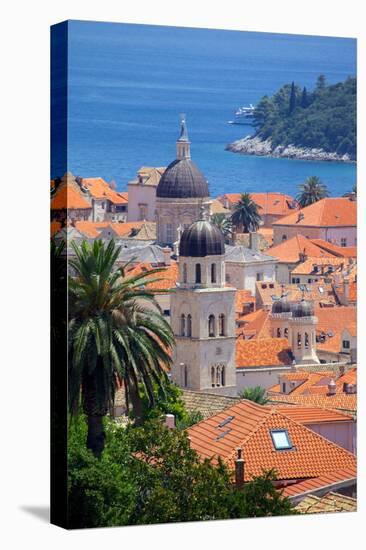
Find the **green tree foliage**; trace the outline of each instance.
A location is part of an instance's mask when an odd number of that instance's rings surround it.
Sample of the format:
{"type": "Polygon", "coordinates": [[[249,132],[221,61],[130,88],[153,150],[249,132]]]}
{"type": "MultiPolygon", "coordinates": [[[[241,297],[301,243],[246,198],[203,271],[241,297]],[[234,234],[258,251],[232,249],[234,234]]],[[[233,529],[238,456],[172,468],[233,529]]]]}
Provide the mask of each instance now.
{"type": "Polygon", "coordinates": [[[259,386],[257,386],[253,388],[246,388],[240,393],[240,397],[241,397],[262,405],[267,404],[268,400],[266,396],[266,390],[259,386]]]}
{"type": "Polygon", "coordinates": [[[72,416],[78,416],[81,403],[88,420],[87,446],[92,450],[96,457],[100,457],[104,447],[103,418],[113,405],[115,392],[118,383],[124,383],[128,405],[132,405],[136,419],[141,418],[141,400],[137,384],[142,384],[152,406],[154,402],[153,382],[162,387],[167,381],[166,368],[171,362],[170,351],[175,341],[169,323],[164,319],[153,293],[144,287],[147,282],[150,275],[162,271],[157,268],[132,277],[126,276],[124,268],[116,269],[116,263],[120,250],[112,240],[106,245],[97,239],[92,245],[84,241],[80,247],[73,245],[76,257],[68,262],[74,274],[69,278],[69,406],[72,416]]]}
{"type": "Polygon", "coordinates": [[[316,176],[311,176],[306,179],[304,183],[299,185],[300,192],[297,197],[297,200],[302,208],[310,205],[328,196],[328,191],[326,185],[322,183],[320,179],[316,176]]]}
{"type": "Polygon", "coordinates": [[[296,96],[296,91],[295,84],[296,83],[292,82],[290,95],[289,106],[289,115],[291,115],[294,111],[295,110],[297,101],[296,96]]]}
{"type": "Polygon", "coordinates": [[[349,77],[345,81],[332,85],[327,85],[324,77],[322,74],[318,79],[315,90],[311,93],[304,88],[302,92],[299,87],[286,84],[276,93],[272,97],[264,96],[259,102],[254,113],[254,118],[257,136],[263,139],[271,138],[273,146],[291,144],[301,147],[321,148],[329,152],[335,152],[342,155],[347,153],[351,159],[356,159],[356,79],[349,77]],[[293,106],[295,96],[302,98],[291,111],[288,105],[293,106]]]}
{"type": "Polygon", "coordinates": [[[249,193],[243,193],[240,198],[238,202],[235,204],[231,218],[232,223],[236,228],[239,231],[246,233],[251,232],[255,232],[259,228],[261,221],[261,217],[258,211],[260,207],[253,201],[249,193]]]}
{"type": "Polygon", "coordinates": [[[183,393],[179,387],[169,381],[164,388],[159,387],[156,383],[153,387],[155,398],[155,403],[153,407],[151,407],[148,397],[145,392],[143,387],[141,385],[140,392],[142,402],[143,420],[161,419],[166,414],[174,414],[177,429],[184,429],[198,422],[203,419],[203,415],[199,411],[191,412],[193,413],[188,412],[182,397],[183,393]]]}
{"type": "Polygon", "coordinates": [[[226,242],[232,235],[232,223],[231,219],[227,217],[224,213],[216,213],[211,216],[211,220],[210,221],[220,229],[224,236],[226,242]]]}
{"type": "Polygon", "coordinates": [[[69,486],[68,491],[69,515],[69,527],[74,528],[157,523],[282,515],[295,513],[290,501],[274,488],[275,472],[267,472],[248,483],[240,491],[233,486],[231,474],[223,463],[213,464],[208,460],[202,460],[190,446],[186,431],[170,430],[156,420],[147,421],[141,428],[130,426],[126,429],[118,426],[110,420],[105,419],[106,443],[104,452],[98,461],[85,446],[85,436],[87,429],[84,419],[80,417],[70,428],[68,455],[69,486]]]}

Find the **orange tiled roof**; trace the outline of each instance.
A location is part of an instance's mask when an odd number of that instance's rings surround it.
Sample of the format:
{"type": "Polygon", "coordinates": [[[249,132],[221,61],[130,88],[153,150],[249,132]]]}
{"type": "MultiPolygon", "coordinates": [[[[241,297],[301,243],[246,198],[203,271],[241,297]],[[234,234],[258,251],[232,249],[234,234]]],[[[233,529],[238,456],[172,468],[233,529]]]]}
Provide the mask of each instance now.
{"type": "Polygon", "coordinates": [[[249,290],[236,290],[235,299],[235,309],[237,313],[241,313],[245,304],[250,304],[255,303],[255,298],[249,290]]]}
{"type": "Polygon", "coordinates": [[[274,257],[278,258],[279,262],[288,263],[295,263],[301,260],[299,255],[303,253],[314,258],[328,257],[333,257],[333,254],[322,249],[309,239],[301,234],[297,234],[297,235],[267,250],[266,253],[274,257]]]}
{"type": "Polygon", "coordinates": [[[283,291],[284,291],[289,302],[297,302],[301,300],[303,296],[303,288],[306,287],[305,294],[305,299],[314,303],[314,305],[325,304],[333,305],[336,306],[337,302],[333,288],[331,284],[320,281],[305,285],[293,284],[285,284],[283,285],[278,282],[271,282],[271,283],[260,281],[262,282],[256,282],[256,293],[260,298],[264,306],[272,306],[273,302],[272,296],[280,297],[283,291]]]}
{"type": "MultiPolygon", "coordinates": [[[[163,271],[147,277],[147,279],[160,279],[159,281],[155,281],[151,283],[147,283],[146,286],[149,290],[169,290],[175,287],[179,277],[179,271],[177,262],[172,261],[171,265],[163,268],[163,271]]],[[[130,276],[134,276],[147,271],[155,268],[149,263],[140,263],[135,267],[130,270],[128,274],[130,276]]]]}
{"type": "Polygon", "coordinates": [[[233,469],[237,448],[241,447],[245,464],[245,480],[249,481],[254,476],[261,475],[264,470],[275,469],[279,480],[286,480],[304,478],[314,478],[344,468],[354,468],[356,463],[354,455],[293,420],[286,415],[277,411],[274,407],[264,407],[248,401],[244,400],[239,403],[187,429],[191,445],[203,458],[209,458],[215,461],[220,457],[233,469]],[[277,451],[274,446],[271,435],[271,430],[286,429],[293,448],[287,451],[277,451]],[[231,418],[223,427],[219,425],[231,418]]]}
{"type": "Polygon", "coordinates": [[[317,227],[356,226],[357,222],[357,202],[344,197],[337,197],[335,198],[324,198],[315,203],[304,208],[300,211],[295,212],[279,220],[275,221],[273,225],[277,226],[288,225],[303,226],[307,227],[312,226],[317,227]]]}
{"type": "MultiPolygon", "coordinates": [[[[333,371],[310,372],[306,371],[298,371],[298,372],[282,374],[280,375],[281,381],[285,380],[292,381],[299,381],[301,382],[285,394],[288,395],[299,395],[313,393],[328,393],[328,385],[331,379],[335,377],[333,371]]],[[[280,384],[276,384],[267,390],[270,395],[277,393],[281,395],[286,395],[281,392],[280,384]]]]}
{"type": "Polygon", "coordinates": [[[345,258],[335,257],[309,257],[303,262],[296,266],[292,271],[292,275],[311,275],[309,274],[316,275],[319,277],[325,277],[332,276],[333,272],[328,272],[328,265],[334,270],[341,271],[348,267],[348,262],[345,258]],[[317,266],[317,271],[314,270],[314,266],[317,266]]]}
{"type": "Polygon", "coordinates": [[[288,341],[286,338],[266,338],[262,339],[254,339],[246,340],[238,339],[236,342],[236,367],[239,368],[248,367],[271,366],[288,365],[292,364],[292,359],[290,353],[290,349],[288,341]]]}
{"type": "Polygon", "coordinates": [[[324,240],[322,239],[311,239],[311,242],[317,246],[337,256],[351,258],[357,258],[357,247],[342,247],[324,240]]]}
{"type": "Polygon", "coordinates": [[[335,395],[321,394],[291,395],[283,395],[269,396],[269,400],[273,403],[285,403],[307,407],[310,406],[334,409],[337,409],[350,412],[356,412],[357,408],[357,394],[336,393],[335,395]]]}
{"type": "Polygon", "coordinates": [[[338,411],[323,408],[313,407],[288,406],[286,407],[277,407],[277,411],[285,415],[295,421],[301,424],[321,423],[336,422],[346,422],[353,421],[353,416],[348,414],[342,413],[338,411]]]}
{"type": "Polygon", "coordinates": [[[288,486],[283,489],[283,496],[291,497],[318,490],[346,480],[356,480],[357,472],[356,464],[353,465],[346,468],[342,468],[314,478],[305,480],[288,486]]]}
{"type": "Polygon", "coordinates": [[[259,309],[246,315],[240,317],[240,327],[241,332],[245,337],[250,335],[256,338],[271,338],[271,330],[269,318],[269,311],[263,309],[259,309]]]}
{"type": "Polygon", "coordinates": [[[106,221],[106,222],[79,221],[78,221],[75,224],[75,226],[80,233],[89,238],[96,238],[99,236],[102,229],[111,225],[111,222],[106,221]]]}
{"type": "Polygon", "coordinates": [[[315,308],[315,315],[318,319],[317,328],[317,335],[333,333],[332,337],[326,336],[326,337],[324,342],[317,342],[317,349],[337,353],[341,352],[342,344],[341,338],[343,329],[347,329],[354,332],[356,328],[357,318],[357,309],[353,306],[340,306],[335,308],[315,308]]]}
{"type": "Polygon", "coordinates": [[[82,182],[84,186],[88,188],[89,191],[93,198],[98,199],[106,199],[113,203],[113,204],[126,205],[128,201],[127,200],[126,193],[121,193],[116,191],[111,188],[107,182],[100,177],[94,178],[83,178],[82,182]]]}
{"type": "MultiPolygon", "coordinates": [[[[294,199],[294,198],[288,195],[277,192],[269,192],[267,193],[250,193],[251,199],[260,207],[259,211],[260,215],[274,215],[285,216],[298,208],[294,199]],[[295,205],[295,208],[290,206],[295,205]]],[[[230,205],[232,206],[240,200],[241,193],[230,193],[224,195],[221,200],[227,199],[230,205]]]]}
{"type": "Polygon", "coordinates": [[[81,209],[91,209],[91,204],[71,185],[64,185],[55,191],[55,196],[51,200],[51,210],[81,209]]]}
{"type": "Polygon", "coordinates": [[[54,221],[52,221],[50,226],[50,230],[51,236],[52,237],[60,230],[62,226],[60,222],[54,221]]]}

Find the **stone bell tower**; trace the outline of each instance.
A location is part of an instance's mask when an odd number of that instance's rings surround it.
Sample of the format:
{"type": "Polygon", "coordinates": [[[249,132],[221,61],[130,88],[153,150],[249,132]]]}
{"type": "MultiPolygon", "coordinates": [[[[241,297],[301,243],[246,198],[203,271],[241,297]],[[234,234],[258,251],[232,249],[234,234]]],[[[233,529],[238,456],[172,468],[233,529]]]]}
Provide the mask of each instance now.
{"type": "Polygon", "coordinates": [[[225,287],[225,264],[224,259],[225,251],[223,235],[218,228],[204,218],[192,224],[182,234],[179,247],[179,285],[171,297],[171,321],[176,340],[176,347],[172,375],[173,381],[182,388],[226,395],[236,395],[235,336],[235,288],[225,287]]]}

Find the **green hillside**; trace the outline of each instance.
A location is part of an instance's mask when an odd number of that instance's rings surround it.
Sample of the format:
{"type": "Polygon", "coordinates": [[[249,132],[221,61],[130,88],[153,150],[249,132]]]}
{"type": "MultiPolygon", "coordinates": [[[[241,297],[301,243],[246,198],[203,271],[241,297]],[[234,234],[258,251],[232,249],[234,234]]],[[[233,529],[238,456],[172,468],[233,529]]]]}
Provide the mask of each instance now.
{"type": "Polygon", "coordinates": [[[325,77],[321,74],[318,78],[314,91],[310,92],[295,85],[285,85],[275,94],[271,97],[265,96],[259,102],[254,113],[256,131],[256,135],[264,140],[270,138],[274,147],[281,145],[288,145],[292,144],[299,147],[321,148],[328,152],[335,152],[341,155],[348,154],[352,160],[356,158],[356,79],[349,77],[343,82],[332,85],[326,85],[325,77]]]}

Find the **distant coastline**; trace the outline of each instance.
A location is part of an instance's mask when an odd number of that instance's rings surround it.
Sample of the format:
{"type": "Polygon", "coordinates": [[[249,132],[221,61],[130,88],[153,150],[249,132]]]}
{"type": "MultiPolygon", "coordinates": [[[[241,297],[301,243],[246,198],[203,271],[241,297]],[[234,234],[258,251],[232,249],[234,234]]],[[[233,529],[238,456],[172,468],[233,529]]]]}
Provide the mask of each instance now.
{"type": "Polygon", "coordinates": [[[224,149],[234,153],[238,153],[244,155],[262,156],[274,158],[284,158],[296,160],[322,161],[331,162],[336,162],[357,163],[346,153],[342,155],[333,152],[329,152],[320,148],[302,147],[291,145],[281,145],[273,146],[272,142],[270,138],[264,140],[257,136],[247,136],[243,138],[228,144],[224,149]]]}

